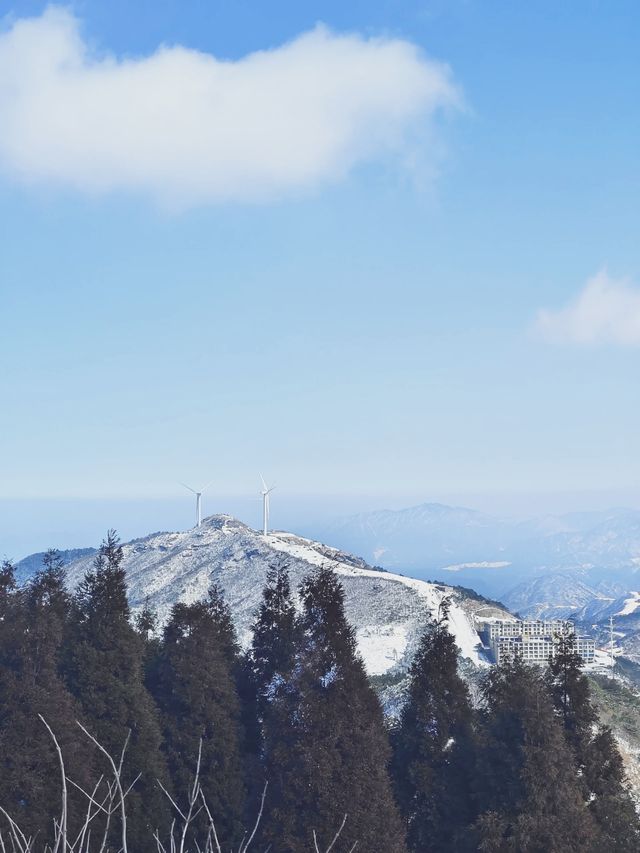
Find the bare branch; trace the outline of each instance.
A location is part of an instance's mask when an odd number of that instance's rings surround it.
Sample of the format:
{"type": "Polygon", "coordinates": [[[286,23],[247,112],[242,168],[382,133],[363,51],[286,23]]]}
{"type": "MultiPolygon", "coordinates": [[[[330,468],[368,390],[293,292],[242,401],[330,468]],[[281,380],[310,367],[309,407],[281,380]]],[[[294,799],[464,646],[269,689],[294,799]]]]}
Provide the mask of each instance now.
{"type": "Polygon", "coordinates": [[[92,794],[87,793],[79,784],[69,777],[67,777],[67,781],[84,795],[89,801],[89,808],[93,803],[99,811],[100,810],[107,814],[107,809],[95,800],[95,795],[99,786],[104,778],[102,775],[94,787],[92,794]]]}
{"type": "Polygon", "coordinates": [[[5,816],[9,823],[10,827],[10,838],[14,851],[17,843],[18,849],[27,853],[31,847],[30,841],[27,840],[17,824],[6,810],[0,805],[0,812],[5,816]]]}
{"type": "Polygon", "coordinates": [[[241,846],[239,853],[246,853],[255,836],[262,818],[267,789],[268,787],[268,782],[265,782],[262,794],[260,807],[252,833],[244,846],[241,846]]]}
{"type": "Polygon", "coordinates": [[[55,735],[43,716],[39,713],[38,716],[48,731],[54,743],[58,758],[60,769],[62,784],[62,802],[60,824],[60,829],[57,835],[54,848],[52,853],[57,853],[62,843],[63,850],[68,846],[67,841],[67,805],[68,801],[67,794],[65,766],[61,749],[55,735]]]}
{"type": "Polygon", "coordinates": [[[122,853],[128,853],[127,838],[127,820],[124,795],[121,782],[120,774],[124,758],[124,754],[129,740],[130,732],[127,736],[118,767],[109,753],[95,737],[91,735],[81,723],[76,722],[81,729],[105,756],[111,765],[120,797],[120,805],[122,836],[122,853]]]}
{"type": "MultiPolygon", "coordinates": [[[[342,822],[333,839],[324,852],[325,853],[330,853],[339,839],[345,826],[347,820],[348,814],[345,812],[342,822]]],[[[315,830],[313,830],[313,837],[315,853],[321,853],[318,844],[317,836],[315,830]]],[[[350,849],[348,853],[353,853],[358,843],[357,840],[350,849]]]]}
{"type": "Polygon", "coordinates": [[[199,782],[202,750],[202,737],[199,741],[197,764],[193,785],[190,796],[187,817],[184,822],[180,844],[179,853],[184,853],[184,851],[187,835],[191,823],[195,818],[193,812],[194,806],[197,801],[198,795],[200,788],[199,782]]]}
{"type": "Polygon", "coordinates": [[[131,729],[129,729],[122,749],[118,766],[118,774],[121,775],[125,755],[130,739],[131,733],[131,729]]]}
{"type": "Polygon", "coordinates": [[[347,814],[345,813],[343,820],[338,830],[331,843],[325,852],[325,853],[329,853],[333,848],[338,840],[343,830],[347,820],[347,814]]]}
{"type": "MultiPolygon", "coordinates": [[[[200,790],[202,801],[209,820],[209,833],[215,843],[215,849],[218,853],[222,853],[222,851],[217,834],[214,820],[208,806],[204,793],[200,790]]],[[[209,841],[209,846],[212,847],[212,846],[209,841]]]]}
{"type": "Polygon", "coordinates": [[[161,780],[156,780],[158,784],[162,791],[172,804],[182,819],[186,821],[186,817],[181,810],[175,801],[160,781],[161,780]]]}

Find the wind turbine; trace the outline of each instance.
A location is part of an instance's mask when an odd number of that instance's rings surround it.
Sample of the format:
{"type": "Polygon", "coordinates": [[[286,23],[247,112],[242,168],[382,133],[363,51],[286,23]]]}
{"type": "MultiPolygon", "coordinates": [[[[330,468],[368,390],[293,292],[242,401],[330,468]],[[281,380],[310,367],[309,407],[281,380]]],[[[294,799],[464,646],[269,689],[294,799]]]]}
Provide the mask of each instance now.
{"type": "Polygon", "coordinates": [[[202,519],[201,506],[201,502],[202,494],[207,490],[212,483],[211,481],[199,491],[196,490],[184,483],[181,483],[181,485],[196,495],[196,527],[201,526],[202,519]]]}
{"type": "Polygon", "coordinates": [[[276,486],[268,487],[262,475],[259,475],[263,486],[261,493],[263,502],[263,535],[267,537],[269,524],[270,504],[269,496],[276,486]]]}

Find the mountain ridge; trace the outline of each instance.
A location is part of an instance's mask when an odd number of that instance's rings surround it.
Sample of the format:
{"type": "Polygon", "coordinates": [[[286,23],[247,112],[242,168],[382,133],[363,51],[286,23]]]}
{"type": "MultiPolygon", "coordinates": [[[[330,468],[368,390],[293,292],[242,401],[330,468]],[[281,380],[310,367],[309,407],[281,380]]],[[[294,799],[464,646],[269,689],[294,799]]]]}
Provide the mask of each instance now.
{"type": "MultiPolygon", "coordinates": [[[[462,655],[479,667],[485,663],[473,615],[480,608],[494,615],[510,616],[508,611],[450,586],[429,582],[374,568],[361,558],[324,544],[284,531],[271,532],[265,536],[230,516],[214,515],[205,519],[201,526],[185,532],[156,533],[123,544],[123,566],[127,573],[129,598],[134,613],[148,602],[157,611],[161,620],[167,619],[172,605],[178,601],[192,602],[204,598],[212,580],[220,585],[230,606],[241,644],[247,645],[268,568],[277,563],[286,564],[295,590],[316,566],[329,563],[339,576],[345,591],[346,609],[368,672],[372,675],[381,675],[394,668],[408,665],[428,617],[436,616],[445,597],[451,597],[450,626],[462,655]]],[[[67,565],[68,585],[75,588],[93,564],[93,556],[87,555],[67,565]]]]}

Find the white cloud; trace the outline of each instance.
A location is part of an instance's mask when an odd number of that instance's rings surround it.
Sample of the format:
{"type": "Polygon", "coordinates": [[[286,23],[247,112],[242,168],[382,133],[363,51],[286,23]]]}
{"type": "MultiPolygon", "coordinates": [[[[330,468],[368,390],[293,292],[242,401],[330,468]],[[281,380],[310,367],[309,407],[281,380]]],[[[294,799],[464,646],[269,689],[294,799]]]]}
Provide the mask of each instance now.
{"type": "Polygon", "coordinates": [[[185,205],[233,200],[248,201],[269,199],[341,179],[362,162],[390,158],[412,160],[411,142],[416,130],[428,131],[420,138],[427,141],[434,114],[443,108],[458,108],[462,102],[447,67],[426,58],[412,43],[401,40],[335,34],[321,25],[286,44],[230,62],[178,46],[163,46],[146,58],[130,58],[96,55],[82,38],[78,20],[67,10],[52,6],[39,17],[14,21],[0,36],[0,169],[24,183],[56,185],[94,193],[117,190],[142,191],[168,204],[185,205]]]}
{"type": "Polygon", "coordinates": [[[564,308],[558,311],[540,310],[535,327],[544,337],[555,342],[587,345],[600,344],[615,344],[625,346],[640,346],[640,288],[634,286],[626,279],[612,279],[606,270],[602,270],[589,280],[579,295],[564,308]]]}

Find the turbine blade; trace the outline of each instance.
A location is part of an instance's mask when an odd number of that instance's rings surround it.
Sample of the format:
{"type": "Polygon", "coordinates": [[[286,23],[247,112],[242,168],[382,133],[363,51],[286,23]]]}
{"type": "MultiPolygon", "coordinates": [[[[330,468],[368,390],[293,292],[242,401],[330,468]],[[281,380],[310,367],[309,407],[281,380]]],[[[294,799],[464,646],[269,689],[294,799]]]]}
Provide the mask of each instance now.
{"type": "Polygon", "coordinates": [[[266,483],[262,475],[263,474],[260,474],[260,478],[263,486],[264,491],[268,491],[268,488],[266,483]]]}
{"type": "Polygon", "coordinates": [[[182,482],[179,482],[180,485],[192,492],[192,493],[197,494],[196,490],[195,490],[189,486],[182,482]]]}
{"type": "Polygon", "coordinates": [[[202,488],[200,492],[201,494],[205,492],[213,483],[215,481],[211,481],[208,483],[202,488]]]}

